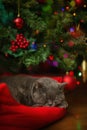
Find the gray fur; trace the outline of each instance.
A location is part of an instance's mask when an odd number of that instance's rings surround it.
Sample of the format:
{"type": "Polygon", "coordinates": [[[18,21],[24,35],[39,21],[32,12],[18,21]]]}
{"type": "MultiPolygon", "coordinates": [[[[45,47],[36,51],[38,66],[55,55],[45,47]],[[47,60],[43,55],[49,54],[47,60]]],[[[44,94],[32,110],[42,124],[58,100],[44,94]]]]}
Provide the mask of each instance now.
{"type": "Polygon", "coordinates": [[[5,82],[8,86],[11,93],[14,99],[18,102],[25,105],[32,106],[52,106],[65,107],[65,109],[68,105],[65,99],[64,91],[64,87],[66,83],[59,83],[55,80],[51,79],[53,78],[44,77],[38,78],[26,75],[16,75],[14,76],[5,76],[1,78],[0,77],[0,82],[5,82]]]}

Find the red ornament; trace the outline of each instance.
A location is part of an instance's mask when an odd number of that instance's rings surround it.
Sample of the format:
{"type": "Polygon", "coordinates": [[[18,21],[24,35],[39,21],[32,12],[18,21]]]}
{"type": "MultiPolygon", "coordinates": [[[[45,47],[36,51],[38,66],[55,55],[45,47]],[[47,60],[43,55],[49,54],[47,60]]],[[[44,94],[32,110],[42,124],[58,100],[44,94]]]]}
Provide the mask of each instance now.
{"type": "Polygon", "coordinates": [[[76,88],[76,86],[77,82],[75,77],[74,76],[66,75],[63,77],[63,82],[66,82],[67,84],[65,87],[66,90],[72,90],[76,88]]]}
{"type": "Polygon", "coordinates": [[[75,38],[78,38],[84,34],[79,30],[80,31],[70,32],[70,35],[75,38]]]}
{"type": "Polygon", "coordinates": [[[56,11],[55,10],[54,15],[58,15],[58,12],[56,11]]]}
{"type": "Polygon", "coordinates": [[[67,12],[70,8],[69,6],[66,6],[66,7],[67,12]]]}
{"type": "Polygon", "coordinates": [[[76,5],[79,6],[83,6],[84,2],[84,0],[75,0],[76,5]]]}
{"type": "Polygon", "coordinates": [[[68,43],[69,47],[73,47],[74,46],[74,42],[73,41],[69,41],[68,43]]]}
{"type": "Polygon", "coordinates": [[[65,41],[62,39],[60,39],[60,42],[63,43],[65,41]]]}
{"type": "Polygon", "coordinates": [[[70,71],[69,74],[70,76],[74,76],[74,71],[70,71]]]}
{"type": "Polygon", "coordinates": [[[80,85],[80,81],[77,81],[77,85],[80,85]]]}
{"type": "Polygon", "coordinates": [[[61,76],[52,76],[54,77],[50,77],[53,78],[55,80],[56,80],[61,83],[63,82],[63,77],[61,76]]]}
{"type": "Polygon", "coordinates": [[[13,22],[14,22],[17,28],[20,29],[23,27],[24,22],[22,18],[20,17],[16,17],[18,18],[15,18],[13,22]]]}
{"type": "Polygon", "coordinates": [[[54,57],[55,56],[51,55],[49,56],[49,60],[53,61],[54,57]]]}

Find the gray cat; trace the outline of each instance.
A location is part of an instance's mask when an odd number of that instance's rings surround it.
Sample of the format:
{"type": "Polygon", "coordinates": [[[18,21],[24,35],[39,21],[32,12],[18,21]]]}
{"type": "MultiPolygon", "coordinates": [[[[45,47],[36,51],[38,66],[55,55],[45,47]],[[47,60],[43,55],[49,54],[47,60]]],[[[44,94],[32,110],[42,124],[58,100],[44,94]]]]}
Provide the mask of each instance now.
{"type": "Polygon", "coordinates": [[[68,106],[68,105],[65,99],[64,90],[64,85],[65,87],[66,83],[59,83],[55,80],[51,78],[45,77],[38,78],[26,75],[16,75],[14,76],[2,76],[4,77],[0,78],[0,82],[5,82],[8,86],[11,93],[14,99],[18,102],[25,105],[32,106],[54,106],[67,108],[68,106]]]}

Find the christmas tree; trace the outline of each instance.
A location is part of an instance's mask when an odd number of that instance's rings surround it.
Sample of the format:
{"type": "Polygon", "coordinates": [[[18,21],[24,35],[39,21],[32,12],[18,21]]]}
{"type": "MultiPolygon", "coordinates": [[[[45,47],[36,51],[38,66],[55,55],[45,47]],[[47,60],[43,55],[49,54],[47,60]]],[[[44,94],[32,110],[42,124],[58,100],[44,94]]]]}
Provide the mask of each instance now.
{"type": "Polygon", "coordinates": [[[0,55],[4,55],[7,59],[7,63],[2,58],[1,62],[6,65],[7,64],[11,66],[9,67],[14,67],[24,65],[27,69],[31,66],[36,66],[42,63],[46,62],[52,66],[53,66],[57,67],[66,71],[75,70],[81,64],[84,59],[86,63],[87,55],[87,4],[87,0],[21,0],[16,0],[18,1],[12,0],[0,0],[0,55]]]}

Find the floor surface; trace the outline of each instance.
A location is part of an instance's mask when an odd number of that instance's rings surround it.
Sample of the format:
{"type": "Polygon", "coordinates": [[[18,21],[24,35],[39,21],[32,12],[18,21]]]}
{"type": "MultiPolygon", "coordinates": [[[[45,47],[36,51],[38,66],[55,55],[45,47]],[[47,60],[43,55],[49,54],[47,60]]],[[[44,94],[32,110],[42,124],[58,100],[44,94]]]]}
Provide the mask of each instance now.
{"type": "Polygon", "coordinates": [[[69,90],[65,95],[68,102],[69,106],[67,110],[67,113],[64,118],[63,118],[59,120],[47,127],[42,130],[87,130],[87,83],[81,83],[81,85],[77,86],[78,87],[74,90],[69,92],[69,90]]]}

